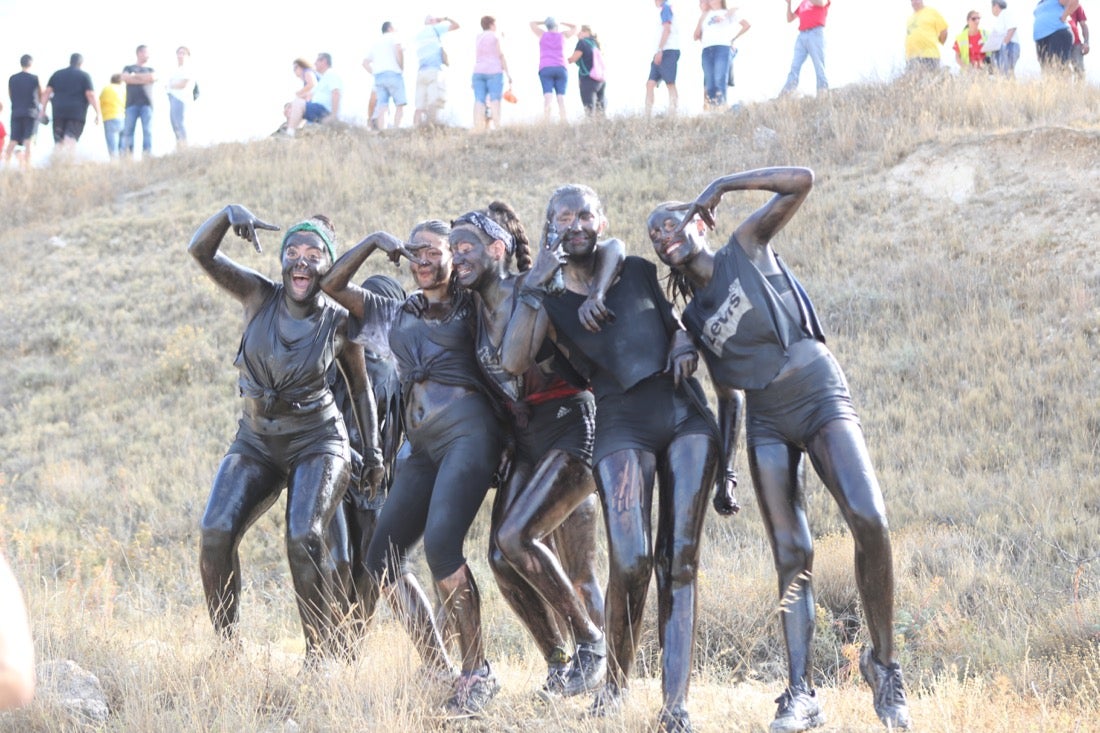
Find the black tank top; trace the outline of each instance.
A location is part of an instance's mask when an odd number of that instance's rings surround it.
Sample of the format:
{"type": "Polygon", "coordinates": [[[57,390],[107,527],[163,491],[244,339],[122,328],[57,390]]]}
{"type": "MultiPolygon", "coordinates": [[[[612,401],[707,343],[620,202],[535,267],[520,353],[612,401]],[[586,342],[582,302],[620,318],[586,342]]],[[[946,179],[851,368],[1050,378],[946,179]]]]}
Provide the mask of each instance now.
{"type": "Polygon", "coordinates": [[[631,256],[625,258],[619,278],[608,290],[605,303],[616,315],[615,321],[601,323],[601,331],[593,334],[584,328],[578,316],[578,309],[586,298],[570,291],[544,298],[543,304],[554,326],[559,343],[565,347],[570,362],[582,376],[588,379],[597,398],[625,392],[645,379],[666,370],[671,337],[676,327],[669,302],[660,289],[654,265],[645,259],[631,256]]]}

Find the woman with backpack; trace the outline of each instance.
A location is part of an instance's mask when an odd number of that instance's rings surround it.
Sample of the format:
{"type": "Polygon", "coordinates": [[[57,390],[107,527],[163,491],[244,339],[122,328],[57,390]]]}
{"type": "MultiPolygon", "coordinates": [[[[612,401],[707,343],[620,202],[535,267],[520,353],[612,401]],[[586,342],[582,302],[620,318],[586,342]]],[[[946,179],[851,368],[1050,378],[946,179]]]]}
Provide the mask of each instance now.
{"type": "Polygon", "coordinates": [[[606,84],[602,54],[599,42],[589,25],[581,25],[578,34],[578,41],[574,51],[567,61],[578,64],[578,77],[581,100],[587,115],[595,113],[603,114],[606,108],[604,92],[606,84]]]}

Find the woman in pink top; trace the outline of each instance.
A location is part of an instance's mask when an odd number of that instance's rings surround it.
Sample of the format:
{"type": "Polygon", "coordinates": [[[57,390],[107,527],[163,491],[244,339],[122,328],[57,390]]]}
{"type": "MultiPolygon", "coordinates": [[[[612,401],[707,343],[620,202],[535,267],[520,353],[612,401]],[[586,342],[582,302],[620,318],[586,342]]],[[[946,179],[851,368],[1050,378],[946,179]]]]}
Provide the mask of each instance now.
{"type": "Polygon", "coordinates": [[[539,76],[544,96],[544,122],[550,122],[553,99],[556,95],[560,122],[566,122],[565,99],[567,80],[564,40],[576,34],[576,25],[568,23],[561,23],[565,28],[564,32],[558,30],[558,22],[552,17],[548,17],[543,21],[530,21],[530,28],[538,36],[540,49],[539,76]]]}
{"type": "Polygon", "coordinates": [[[504,90],[503,77],[507,75],[509,86],[512,81],[496,30],[495,19],[491,16],[484,16],[481,20],[482,33],[478,35],[475,44],[475,62],[473,70],[472,81],[475,102],[474,111],[474,131],[485,131],[491,124],[498,127],[500,118],[500,101],[504,90]],[[486,115],[486,99],[488,99],[489,116],[486,115]]]}

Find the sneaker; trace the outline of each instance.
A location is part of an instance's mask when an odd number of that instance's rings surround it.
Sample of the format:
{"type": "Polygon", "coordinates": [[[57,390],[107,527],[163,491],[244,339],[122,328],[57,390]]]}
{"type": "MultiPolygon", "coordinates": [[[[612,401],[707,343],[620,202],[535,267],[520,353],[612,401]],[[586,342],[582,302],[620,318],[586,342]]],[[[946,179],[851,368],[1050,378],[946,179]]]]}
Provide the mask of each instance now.
{"type": "Polygon", "coordinates": [[[866,647],[860,657],[860,669],[863,676],[872,689],[874,708],[880,720],[889,728],[906,729],[910,728],[910,718],[902,674],[898,664],[884,665],[875,658],[871,647],[866,647]]]}
{"type": "Polygon", "coordinates": [[[616,686],[606,682],[596,693],[592,703],[588,710],[588,714],[593,717],[607,717],[618,713],[622,707],[622,691],[616,686]]]}
{"type": "Polygon", "coordinates": [[[500,685],[487,662],[485,666],[479,670],[462,674],[455,683],[455,692],[445,705],[446,712],[453,716],[474,716],[480,714],[500,689],[500,685]]]}
{"type": "Polygon", "coordinates": [[[692,733],[693,729],[691,725],[689,716],[686,710],[681,706],[678,705],[670,709],[666,708],[662,709],[658,723],[658,730],[662,733],[692,733]]]}
{"type": "Polygon", "coordinates": [[[568,697],[592,691],[602,685],[606,676],[606,641],[602,638],[599,642],[591,643],[579,643],[570,664],[562,694],[568,697]]]}
{"type": "Polygon", "coordinates": [[[777,713],[769,728],[770,733],[799,733],[820,726],[826,721],[815,691],[810,691],[800,688],[793,690],[789,688],[774,701],[778,704],[777,713]]]}
{"type": "Polygon", "coordinates": [[[549,664],[546,680],[537,692],[537,696],[541,699],[548,702],[554,700],[563,696],[565,687],[568,678],[569,664],[549,664]]]}

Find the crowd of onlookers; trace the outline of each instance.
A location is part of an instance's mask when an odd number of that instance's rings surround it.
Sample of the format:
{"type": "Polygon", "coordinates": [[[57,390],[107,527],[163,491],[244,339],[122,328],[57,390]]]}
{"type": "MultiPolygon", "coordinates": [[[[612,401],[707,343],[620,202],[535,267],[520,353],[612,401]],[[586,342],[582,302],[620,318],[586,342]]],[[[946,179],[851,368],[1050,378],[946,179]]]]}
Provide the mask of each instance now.
{"type": "MultiPolygon", "coordinates": [[[[97,93],[78,53],[72,54],[69,66],[52,73],[44,87],[31,69],[33,60],[29,53],[20,59],[21,70],[9,78],[10,130],[0,120],[0,147],[6,167],[14,156],[22,167],[27,167],[38,126],[51,122],[57,150],[69,154],[83,133],[91,107],[96,125],[101,126],[110,158],[133,154],[139,124],[143,155],[151,153],[152,88],[161,79],[148,64],[149,52],[143,44],[135,49],[136,58],[97,93]]],[[[440,125],[447,100],[445,35],[461,27],[458,19],[428,16],[408,44],[391,21],[384,22],[361,65],[373,77],[367,124],[375,130],[401,126],[410,97],[414,105],[413,126],[440,125]],[[406,87],[406,70],[416,69],[412,95],[406,87]]],[[[670,114],[678,105],[677,74],[689,27],[693,41],[700,42],[703,77],[702,105],[704,110],[727,109],[727,88],[734,85],[733,65],[738,39],[750,29],[750,23],[724,0],[698,0],[698,12],[685,13],[682,3],[654,0],[653,49],[645,92],[645,112],[652,113],[657,90],[664,85],[670,114]]],[[[911,0],[913,11],[906,24],[905,53],[907,72],[942,70],[941,51],[949,42],[961,70],[979,69],[1012,76],[1020,54],[1016,1],[991,0],[989,17],[969,10],[963,28],[950,40],[947,20],[922,0],[911,0]]],[[[538,39],[538,74],[543,95],[543,120],[566,120],[566,95],[572,66],[576,66],[576,85],[586,115],[601,115],[606,107],[606,75],[601,44],[592,27],[547,18],[529,21],[530,30],[538,39]]],[[[1042,69],[1061,66],[1082,75],[1090,44],[1087,18],[1079,0],[1037,0],[1033,10],[1033,39],[1042,69]]],[[[472,128],[478,132],[499,126],[504,102],[513,102],[512,77],[494,16],[483,16],[474,43],[470,84],[473,91],[472,128]]],[[[321,52],[312,63],[299,57],[292,65],[301,85],[284,108],[285,122],[278,132],[291,137],[304,125],[340,119],[344,86],[329,53],[321,52]]],[[[795,92],[806,59],[813,64],[818,94],[828,90],[824,32],[832,0],[786,0],[786,20],[798,25],[790,71],[779,94],[795,92]]],[[[171,124],[177,147],[187,145],[186,110],[198,94],[187,46],[176,49],[177,64],[166,80],[171,124]]]]}
{"type": "MultiPolygon", "coordinates": [[[[0,147],[6,167],[14,156],[22,169],[29,168],[33,143],[40,125],[52,124],[54,142],[61,154],[71,154],[86,128],[89,107],[94,111],[94,125],[102,127],[107,150],[111,158],[133,153],[137,127],[141,126],[141,149],[146,156],[152,149],[151,125],[153,108],[152,89],[159,76],[148,64],[149,54],[145,44],[135,48],[135,62],[125,66],[97,93],[90,75],[82,69],[84,59],[80,53],[72,53],[68,66],[53,73],[43,87],[38,76],[32,72],[33,57],[25,53],[20,59],[21,70],[9,78],[8,89],[11,106],[10,132],[0,123],[0,147]]],[[[185,119],[187,103],[198,97],[198,87],[189,67],[190,51],[185,45],[176,49],[177,65],[166,81],[171,124],[178,148],[187,144],[185,119]]]]}

